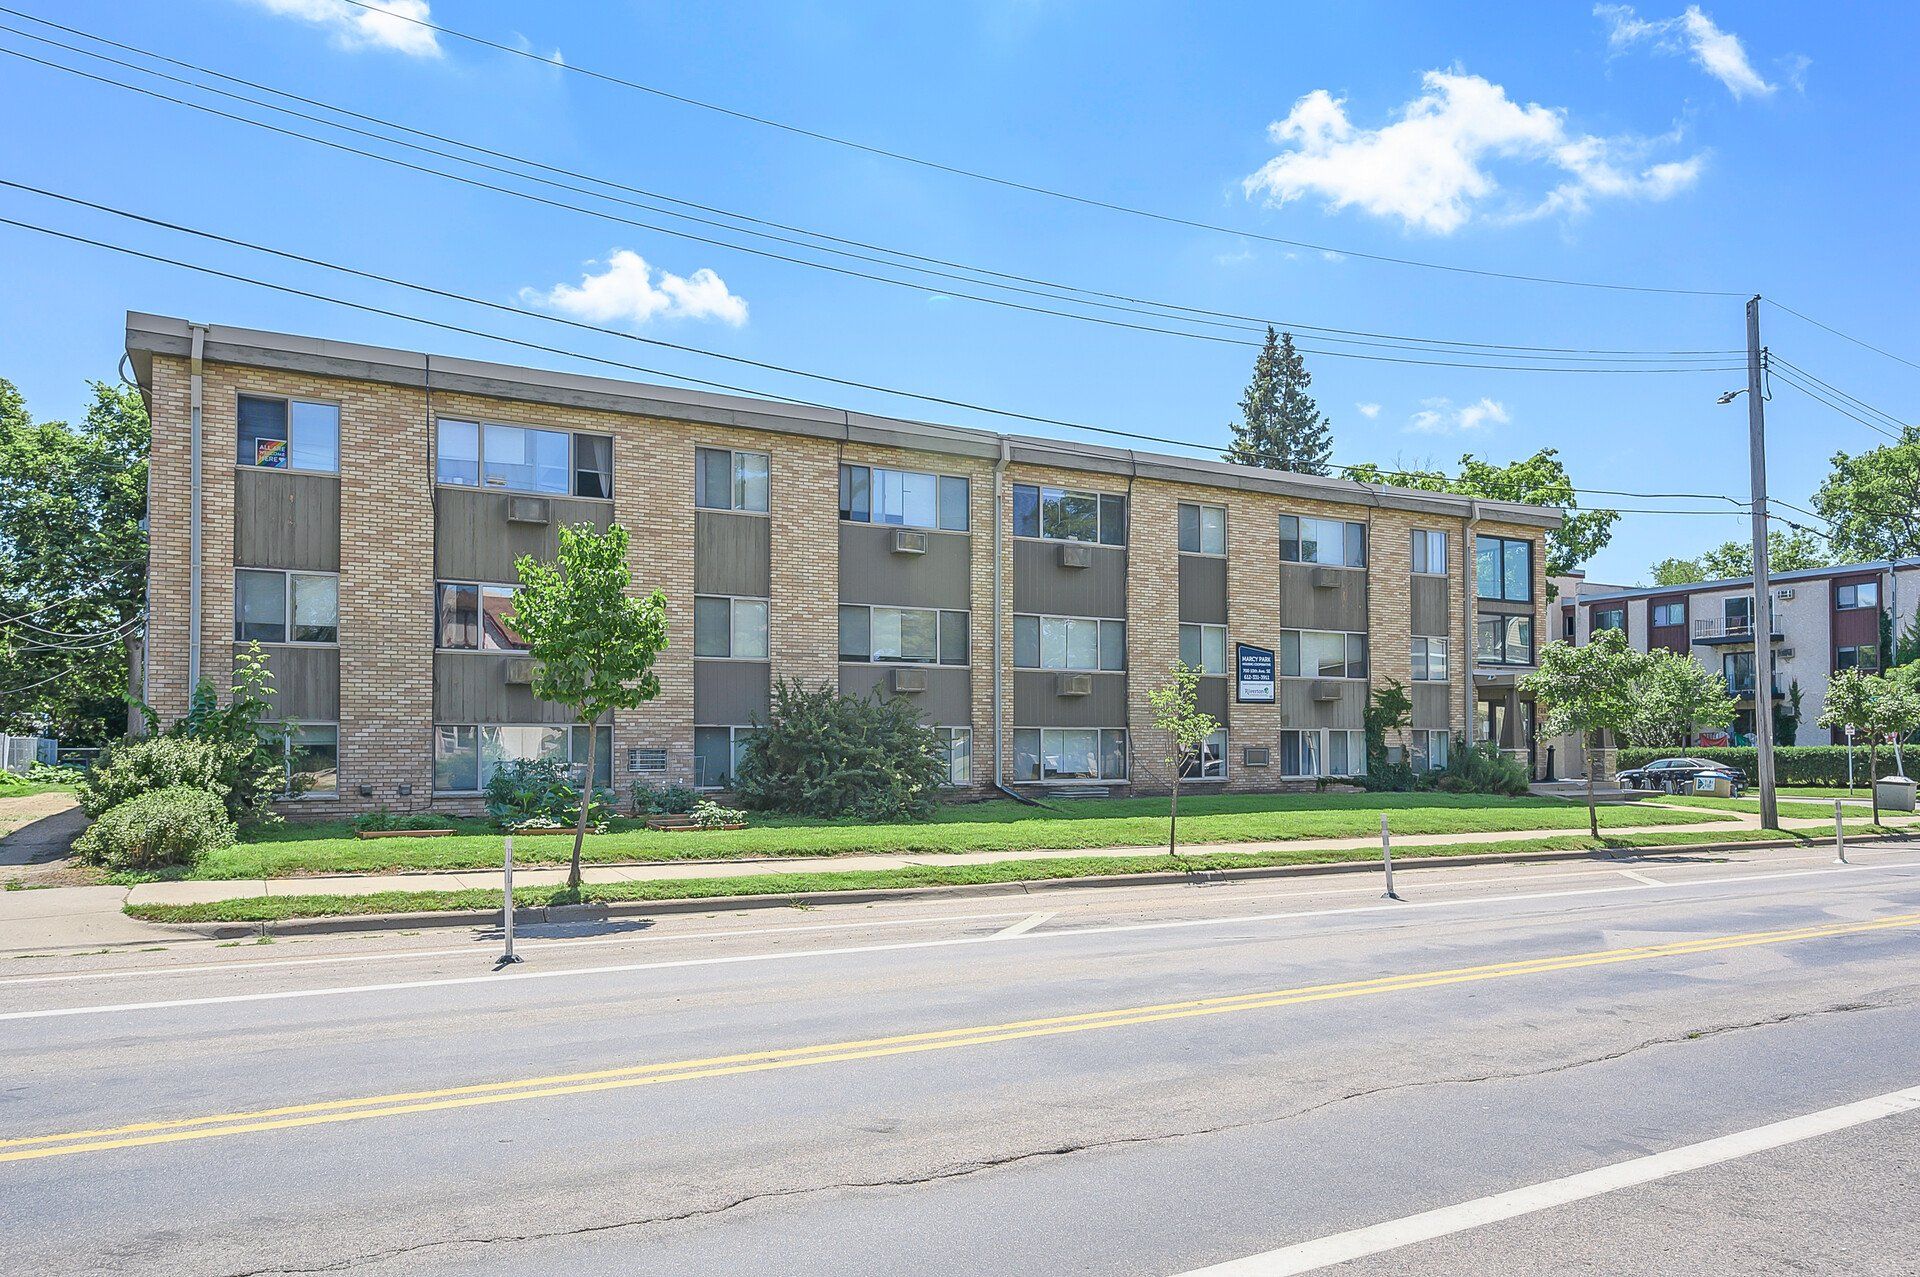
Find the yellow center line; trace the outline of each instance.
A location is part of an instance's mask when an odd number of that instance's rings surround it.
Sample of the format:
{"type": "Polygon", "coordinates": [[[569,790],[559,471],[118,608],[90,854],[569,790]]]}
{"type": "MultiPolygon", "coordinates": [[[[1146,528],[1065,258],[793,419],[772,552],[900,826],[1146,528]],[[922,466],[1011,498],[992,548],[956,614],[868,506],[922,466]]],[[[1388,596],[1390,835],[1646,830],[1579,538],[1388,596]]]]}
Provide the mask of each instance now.
{"type": "Polygon", "coordinates": [[[1866,921],[1753,932],[1248,993],[816,1045],[373,1096],[0,1140],[0,1163],[463,1108],[539,1098],[549,1098],[829,1063],[862,1060],[1364,996],[1880,931],[1920,925],[1920,912],[1866,921]]]}

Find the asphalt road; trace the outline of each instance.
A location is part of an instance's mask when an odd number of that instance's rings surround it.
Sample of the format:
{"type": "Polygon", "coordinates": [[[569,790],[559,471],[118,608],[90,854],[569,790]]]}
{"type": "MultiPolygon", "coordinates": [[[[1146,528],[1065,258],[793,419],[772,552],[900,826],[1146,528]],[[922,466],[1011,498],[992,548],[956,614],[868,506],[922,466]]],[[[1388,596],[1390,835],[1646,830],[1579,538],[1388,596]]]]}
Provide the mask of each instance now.
{"type": "Polygon", "coordinates": [[[1435,1213],[1440,1231],[1347,1252],[1338,1274],[1920,1272],[1920,1106],[1471,1226],[1481,1202],[1688,1148],[1920,1085],[1920,844],[1857,850],[1851,869],[1804,851],[1401,872],[1401,904],[1357,876],[1177,889],[1050,890],[1027,897],[671,916],[611,929],[523,936],[525,964],[491,973],[498,937],[460,930],[223,945],[155,931],[154,946],[8,960],[0,972],[0,1271],[46,1273],[940,1273],[1181,1274],[1258,1255],[1235,1273],[1307,1271],[1290,1248],[1435,1213]]]}

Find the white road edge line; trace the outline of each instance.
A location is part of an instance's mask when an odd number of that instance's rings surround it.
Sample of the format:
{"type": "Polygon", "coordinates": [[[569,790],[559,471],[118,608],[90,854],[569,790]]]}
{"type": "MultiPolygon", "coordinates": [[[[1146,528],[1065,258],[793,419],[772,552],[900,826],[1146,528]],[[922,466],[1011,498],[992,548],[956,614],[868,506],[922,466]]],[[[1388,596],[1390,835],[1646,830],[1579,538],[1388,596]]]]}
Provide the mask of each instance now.
{"type": "MultiPolygon", "coordinates": [[[[933,949],[995,943],[999,936],[989,935],[785,952],[716,956],[549,970],[515,969],[484,975],[112,1004],[0,1012],[0,1022],[117,1013],[475,985],[501,986],[526,981],[711,966],[719,966],[933,949]]],[[[1411,911],[1488,904],[1500,904],[1645,891],[1643,886],[1622,886],[1425,901],[1400,901],[1384,904],[1101,926],[1026,933],[1015,940],[1044,941],[1149,931],[1225,926],[1325,917],[1383,913],[1407,914],[1411,911]]],[[[1858,874],[1920,867],[1920,861],[1886,865],[1851,865],[1664,884],[1666,890],[1836,874],[1858,874]]]]}
{"type": "Polygon", "coordinates": [[[1057,916],[1057,911],[1035,912],[1025,918],[1002,929],[994,934],[994,939],[1006,939],[1024,935],[1057,916]]]}
{"type": "Polygon", "coordinates": [[[1553,1180],[1183,1273],[1178,1277],[1290,1277],[1681,1174],[1920,1109],[1920,1085],[1553,1180]]]}

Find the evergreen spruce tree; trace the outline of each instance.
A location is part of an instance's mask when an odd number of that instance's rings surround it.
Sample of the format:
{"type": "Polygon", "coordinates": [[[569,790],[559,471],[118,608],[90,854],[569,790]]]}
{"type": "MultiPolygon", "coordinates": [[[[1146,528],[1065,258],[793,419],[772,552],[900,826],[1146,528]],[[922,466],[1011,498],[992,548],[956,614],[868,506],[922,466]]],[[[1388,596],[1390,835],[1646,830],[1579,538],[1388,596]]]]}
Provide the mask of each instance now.
{"type": "Polygon", "coordinates": [[[1279,334],[1269,325],[1264,345],[1255,362],[1252,378],[1241,400],[1242,420],[1233,424],[1233,443],[1224,456],[1229,462],[1318,475],[1327,475],[1332,448],[1330,420],[1319,412],[1316,402],[1307,392],[1312,379],[1289,333],[1279,334]]]}

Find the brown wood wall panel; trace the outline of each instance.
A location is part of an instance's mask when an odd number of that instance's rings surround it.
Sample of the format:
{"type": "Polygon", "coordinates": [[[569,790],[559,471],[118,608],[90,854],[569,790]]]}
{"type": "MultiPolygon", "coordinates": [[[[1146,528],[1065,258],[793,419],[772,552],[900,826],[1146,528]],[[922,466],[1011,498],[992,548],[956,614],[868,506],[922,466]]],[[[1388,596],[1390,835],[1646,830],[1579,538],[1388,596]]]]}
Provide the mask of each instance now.
{"type": "Polygon", "coordinates": [[[839,668],[839,689],[846,696],[864,696],[872,692],[909,702],[918,710],[923,722],[929,726],[966,727],[972,722],[970,673],[967,669],[925,667],[928,689],[923,693],[904,693],[896,696],[888,690],[893,666],[842,664],[839,668]]]}
{"type": "Polygon", "coordinates": [[[1114,673],[1092,675],[1092,693],[1086,696],[1064,697],[1057,695],[1057,671],[1016,670],[1012,682],[1012,724],[1020,726],[1104,727],[1123,728],[1128,722],[1127,679],[1125,675],[1114,673]]]}
{"type": "Polygon", "coordinates": [[[1314,565],[1283,563],[1279,566],[1280,621],[1282,628],[1363,632],[1369,628],[1366,573],[1357,569],[1331,569],[1331,575],[1336,584],[1326,587],[1313,586],[1314,565]]]}
{"type": "Polygon", "coordinates": [[[567,707],[538,700],[528,686],[507,684],[506,667],[515,657],[506,654],[440,651],[434,655],[434,721],[440,723],[484,723],[507,724],[572,723],[574,714],[567,707]]]}
{"type": "Polygon", "coordinates": [[[1282,678],[1278,680],[1277,697],[1281,725],[1286,728],[1326,727],[1358,730],[1363,728],[1363,713],[1368,684],[1360,680],[1341,680],[1341,699],[1330,702],[1316,702],[1311,697],[1311,687],[1317,680],[1301,678],[1282,678]]]}
{"type": "Polygon", "coordinates": [[[1411,726],[1415,728],[1436,729],[1455,727],[1453,708],[1458,699],[1451,684],[1417,682],[1410,685],[1410,693],[1413,704],[1411,726]]]}
{"type": "Polygon", "coordinates": [[[770,717],[770,663],[758,661],[708,660],[695,659],[694,664],[693,723],[708,725],[745,725],[756,721],[765,723],[770,717]]]}
{"type": "Polygon", "coordinates": [[[1413,577],[1411,583],[1411,619],[1410,632],[1415,635],[1446,638],[1453,628],[1450,600],[1450,581],[1444,577],[1419,575],[1413,577]]]}
{"type": "Polygon", "coordinates": [[[565,524],[590,523],[603,529],[612,522],[613,505],[609,502],[551,496],[540,498],[549,502],[550,520],[545,524],[518,523],[507,520],[508,503],[516,494],[501,492],[442,487],[437,489],[434,540],[436,579],[512,583],[518,579],[514,563],[522,554],[549,561],[557,554],[558,528],[565,524]]]}
{"type": "Polygon", "coordinates": [[[1228,615],[1227,560],[1223,558],[1182,554],[1179,559],[1179,621],[1189,623],[1226,624],[1228,615]]]}
{"type": "Polygon", "coordinates": [[[695,593],[765,598],[771,594],[770,518],[760,515],[703,510],[695,513],[695,593]]]}
{"type": "Polygon", "coordinates": [[[839,534],[839,602],[852,604],[970,610],[972,536],[965,533],[927,531],[925,554],[900,554],[892,551],[894,528],[842,522],[839,534]]]}
{"type": "Polygon", "coordinates": [[[338,477],[313,474],[296,474],[243,466],[234,472],[235,565],[317,571],[338,571],[340,561],[340,490],[338,477]]]}
{"type": "MultiPolygon", "coordinates": [[[[275,721],[334,722],[339,719],[339,651],[337,647],[269,646],[262,648],[274,685],[270,718],[275,721]]],[[[247,645],[235,644],[235,657],[247,650],[247,645]]]]}
{"type": "Polygon", "coordinates": [[[1015,612],[1114,618],[1126,617],[1127,551],[1113,547],[1091,546],[1092,566],[1085,568],[1061,567],[1062,543],[1023,539],[1013,540],[1013,605],[1015,612]]]}

